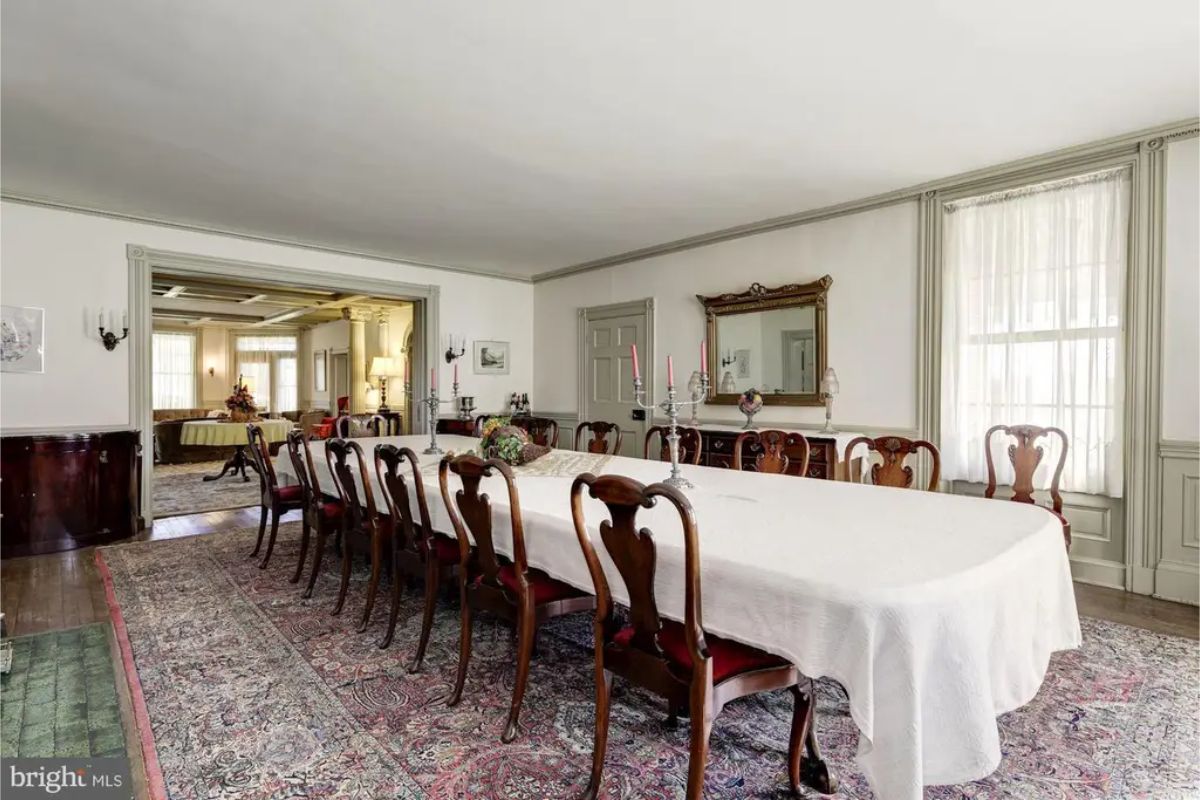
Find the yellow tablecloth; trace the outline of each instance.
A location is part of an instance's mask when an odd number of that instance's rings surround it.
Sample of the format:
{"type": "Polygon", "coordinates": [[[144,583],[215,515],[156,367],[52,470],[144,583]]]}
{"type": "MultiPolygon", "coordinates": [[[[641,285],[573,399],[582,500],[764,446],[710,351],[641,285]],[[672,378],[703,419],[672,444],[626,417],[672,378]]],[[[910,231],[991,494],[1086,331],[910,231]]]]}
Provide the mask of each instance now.
{"type": "MultiPolygon", "coordinates": [[[[221,422],[214,420],[198,420],[183,423],[180,438],[181,445],[216,446],[244,445],[248,443],[246,423],[221,422]]],[[[267,442],[283,442],[294,425],[289,419],[264,419],[256,423],[262,427],[267,442]]]]}

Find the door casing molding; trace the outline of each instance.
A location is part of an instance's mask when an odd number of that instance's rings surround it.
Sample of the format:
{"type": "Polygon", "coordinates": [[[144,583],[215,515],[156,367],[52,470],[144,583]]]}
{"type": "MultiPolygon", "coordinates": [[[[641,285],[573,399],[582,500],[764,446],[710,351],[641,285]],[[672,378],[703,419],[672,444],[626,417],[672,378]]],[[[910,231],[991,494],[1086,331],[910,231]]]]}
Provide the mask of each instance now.
{"type": "MultiPolygon", "coordinates": [[[[235,277],[263,283],[348,291],[355,293],[414,301],[414,327],[420,324],[425,338],[424,350],[414,354],[413,397],[425,396],[428,388],[424,378],[430,365],[436,363],[439,334],[440,286],[433,284],[422,284],[368,277],[345,273],[306,269],[155,249],[132,243],[127,245],[130,326],[129,343],[129,424],[139,430],[142,450],[141,514],[147,525],[152,524],[153,440],[151,362],[152,318],[151,278],[155,268],[200,277],[235,277]]],[[[414,408],[414,427],[425,424],[426,406],[419,405],[414,408]]]]}

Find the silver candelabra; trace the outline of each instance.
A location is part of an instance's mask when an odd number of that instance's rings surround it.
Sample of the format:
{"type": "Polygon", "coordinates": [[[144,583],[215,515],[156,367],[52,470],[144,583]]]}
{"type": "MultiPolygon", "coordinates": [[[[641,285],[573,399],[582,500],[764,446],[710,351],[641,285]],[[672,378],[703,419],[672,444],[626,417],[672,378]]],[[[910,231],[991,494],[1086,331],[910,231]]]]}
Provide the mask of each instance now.
{"type": "Polygon", "coordinates": [[[440,455],[446,452],[438,446],[437,439],[438,410],[441,404],[449,401],[443,401],[438,397],[437,390],[433,389],[428,397],[421,399],[420,402],[426,406],[428,411],[428,422],[430,438],[430,445],[422,453],[428,455],[440,455]]]}
{"type": "Polygon", "coordinates": [[[697,392],[692,392],[692,399],[688,401],[680,401],[676,399],[676,388],[672,385],[667,386],[667,399],[656,405],[644,403],[645,392],[641,378],[636,376],[633,382],[635,401],[639,407],[648,410],[660,409],[668,417],[669,423],[668,433],[666,437],[671,461],[671,474],[663,483],[679,489],[694,488],[693,484],[681,475],[680,471],[679,450],[678,415],[681,408],[685,406],[696,406],[703,403],[706,398],[709,382],[707,374],[702,374],[701,384],[702,390],[697,398],[697,392]]]}

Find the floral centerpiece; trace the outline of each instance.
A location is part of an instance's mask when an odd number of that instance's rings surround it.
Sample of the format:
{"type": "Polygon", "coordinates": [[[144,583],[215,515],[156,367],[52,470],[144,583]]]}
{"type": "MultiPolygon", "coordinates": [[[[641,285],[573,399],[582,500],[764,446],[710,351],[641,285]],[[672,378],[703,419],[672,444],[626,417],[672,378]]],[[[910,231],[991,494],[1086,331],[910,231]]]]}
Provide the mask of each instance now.
{"type": "Polygon", "coordinates": [[[484,458],[497,458],[513,466],[526,464],[549,452],[550,448],[532,443],[525,429],[511,424],[511,417],[489,417],[482,425],[480,451],[484,458]]]}
{"type": "Polygon", "coordinates": [[[225,404],[229,411],[230,421],[242,423],[256,420],[257,407],[253,396],[239,374],[238,380],[235,385],[233,393],[225,400],[225,404]]]}
{"type": "Polygon", "coordinates": [[[760,392],[755,388],[750,388],[741,394],[738,400],[737,405],[738,409],[745,415],[747,419],[743,428],[749,430],[756,429],[753,420],[754,415],[760,411],[763,406],[763,398],[760,392]]]}

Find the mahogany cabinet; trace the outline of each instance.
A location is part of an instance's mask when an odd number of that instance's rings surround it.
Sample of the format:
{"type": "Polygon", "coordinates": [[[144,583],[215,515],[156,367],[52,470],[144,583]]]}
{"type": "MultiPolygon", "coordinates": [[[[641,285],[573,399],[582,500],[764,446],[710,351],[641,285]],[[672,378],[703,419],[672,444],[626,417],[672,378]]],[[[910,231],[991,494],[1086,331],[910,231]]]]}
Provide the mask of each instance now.
{"type": "Polygon", "coordinates": [[[443,417],[438,419],[437,430],[439,434],[470,436],[475,436],[475,418],[469,419],[449,418],[443,417]]]}
{"type": "MultiPolygon", "coordinates": [[[[712,467],[732,468],[734,444],[741,431],[721,428],[712,428],[701,425],[702,445],[701,464],[712,467]]],[[[837,441],[834,437],[824,437],[803,432],[810,445],[809,462],[806,477],[835,480],[838,460],[837,441]]],[[[755,460],[762,450],[757,441],[748,441],[743,448],[743,470],[756,471],[755,460]]],[[[787,473],[797,474],[802,458],[802,448],[794,447],[783,450],[790,460],[787,473]]]]}
{"type": "Polygon", "coordinates": [[[132,536],[138,529],[141,456],[138,431],[118,430],[89,433],[13,435],[0,436],[0,558],[55,552],[106,543],[132,536]]]}

